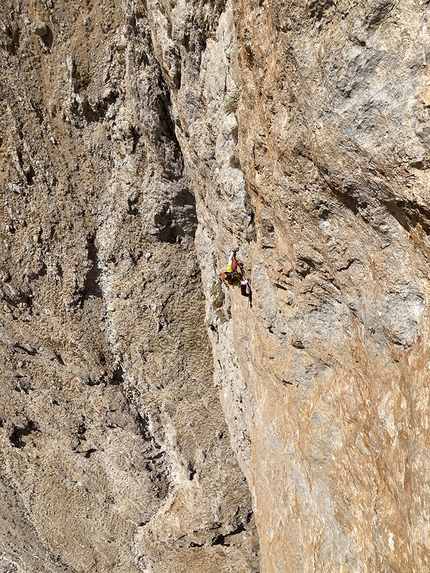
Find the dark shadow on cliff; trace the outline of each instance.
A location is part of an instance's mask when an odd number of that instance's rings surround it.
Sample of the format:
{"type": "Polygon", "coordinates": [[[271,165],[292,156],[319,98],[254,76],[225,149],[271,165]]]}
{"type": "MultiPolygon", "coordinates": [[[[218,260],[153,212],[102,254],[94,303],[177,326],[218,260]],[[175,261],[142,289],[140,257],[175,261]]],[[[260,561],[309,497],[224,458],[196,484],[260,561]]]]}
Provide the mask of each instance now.
{"type": "Polygon", "coordinates": [[[159,230],[154,234],[161,242],[173,243],[181,242],[181,239],[186,236],[195,237],[197,222],[196,203],[194,195],[187,189],[182,191],[173,198],[171,202],[165,203],[154,217],[154,223],[159,230]]]}
{"type": "Polygon", "coordinates": [[[37,431],[36,425],[33,421],[29,420],[23,428],[14,427],[9,439],[13,447],[20,448],[20,449],[25,447],[26,443],[22,438],[27,436],[31,434],[32,432],[37,431]]]}
{"type": "Polygon", "coordinates": [[[91,266],[86,276],[84,286],[84,290],[81,302],[81,307],[86,300],[87,300],[91,297],[102,298],[102,292],[99,284],[99,280],[102,273],[98,261],[98,249],[95,244],[95,238],[91,235],[87,241],[88,260],[91,261],[91,266]]]}
{"type": "Polygon", "coordinates": [[[430,210],[418,204],[407,201],[400,201],[394,202],[387,202],[386,207],[389,212],[408,233],[419,225],[421,226],[424,232],[428,235],[430,234],[430,210]]]}

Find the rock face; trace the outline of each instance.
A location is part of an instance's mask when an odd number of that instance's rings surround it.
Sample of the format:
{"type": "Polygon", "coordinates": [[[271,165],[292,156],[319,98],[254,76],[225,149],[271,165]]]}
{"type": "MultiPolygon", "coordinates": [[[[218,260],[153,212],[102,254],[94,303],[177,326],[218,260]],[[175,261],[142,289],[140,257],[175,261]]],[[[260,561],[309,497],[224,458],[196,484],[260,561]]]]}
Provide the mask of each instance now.
{"type": "Polygon", "coordinates": [[[352,2],[271,3],[238,9],[242,101],[238,107],[240,160],[248,186],[256,237],[243,252],[252,270],[254,305],[243,323],[243,301],[233,298],[233,337],[252,406],[251,445],[251,469],[260,539],[263,571],[425,571],[429,569],[429,494],[426,477],[429,471],[428,379],[429,297],[428,281],[429,183],[429,140],[427,7],[408,2],[375,2],[360,4],[352,2]],[[258,21],[267,23],[268,32],[257,41],[258,21]]]}
{"type": "Polygon", "coordinates": [[[0,3],[6,17],[0,25],[1,337],[0,569],[6,572],[42,571],[271,573],[334,572],[424,573],[430,569],[429,419],[429,187],[430,100],[428,6],[411,0],[213,1],[82,2],[48,1],[44,3],[0,3]],[[219,282],[231,246],[236,242],[253,292],[249,299],[219,282]],[[37,34],[35,24],[46,23],[46,34],[37,34]]]}
{"type": "Polygon", "coordinates": [[[1,5],[8,18],[2,29],[1,158],[1,363],[1,561],[1,571],[194,572],[255,572],[258,568],[258,544],[249,489],[230,444],[229,434],[213,379],[213,359],[204,321],[205,306],[194,240],[197,222],[194,192],[176,135],[170,92],[156,58],[145,6],[81,5],[65,2],[53,5],[1,5]],[[51,22],[52,37],[34,34],[33,21],[51,22]]]}

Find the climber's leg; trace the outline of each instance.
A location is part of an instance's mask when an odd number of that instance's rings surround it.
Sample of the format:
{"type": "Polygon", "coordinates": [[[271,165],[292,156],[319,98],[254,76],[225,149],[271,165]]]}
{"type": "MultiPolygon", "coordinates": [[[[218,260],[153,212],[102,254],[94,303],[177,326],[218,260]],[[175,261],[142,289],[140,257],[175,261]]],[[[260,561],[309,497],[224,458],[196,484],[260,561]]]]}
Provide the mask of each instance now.
{"type": "Polygon", "coordinates": [[[249,294],[247,291],[248,280],[242,280],[241,283],[241,295],[245,296],[249,296],[249,294]]]}

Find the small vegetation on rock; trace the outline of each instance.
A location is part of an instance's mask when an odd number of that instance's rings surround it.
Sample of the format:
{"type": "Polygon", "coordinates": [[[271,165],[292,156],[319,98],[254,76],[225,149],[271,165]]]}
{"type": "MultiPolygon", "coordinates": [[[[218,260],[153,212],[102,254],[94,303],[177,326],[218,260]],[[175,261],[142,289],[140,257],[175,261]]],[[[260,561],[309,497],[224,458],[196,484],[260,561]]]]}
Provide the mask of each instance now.
{"type": "Polygon", "coordinates": [[[220,320],[221,324],[225,322],[231,318],[231,313],[229,317],[229,310],[227,310],[227,314],[224,310],[225,295],[221,284],[217,283],[214,283],[211,289],[212,307],[215,312],[220,320]]]}
{"type": "Polygon", "coordinates": [[[218,309],[222,308],[223,304],[224,304],[225,296],[222,287],[219,283],[214,283],[211,289],[212,302],[212,306],[214,310],[218,310],[218,309]]]}
{"type": "Polygon", "coordinates": [[[83,90],[87,88],[91,81],[91,79],[88,70],[78,70],[76,67],[75,69],[72,76],[75,83],[76,88],[78,92],[83,90]]]}
{"type": "Polygon", "coordinates": [[[236,89],[228,93],[226,97],[224,106],[224,110],[226,114],[233,113],[236,111],[238,104],[240,96],[240,91],[236,89]]]}

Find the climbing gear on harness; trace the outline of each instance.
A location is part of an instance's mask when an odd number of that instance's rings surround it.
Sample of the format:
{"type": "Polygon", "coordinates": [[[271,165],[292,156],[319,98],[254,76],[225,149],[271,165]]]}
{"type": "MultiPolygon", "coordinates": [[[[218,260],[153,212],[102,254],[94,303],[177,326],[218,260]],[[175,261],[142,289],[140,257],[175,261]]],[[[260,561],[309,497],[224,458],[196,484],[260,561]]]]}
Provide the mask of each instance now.
{"type": "Polygon", "coordinates": [[[221,278],[228,286],[241,286],[241,294],[244,296],[248,296],[247,291],[247,286],[248,281],[243,279],[243,273],[242,269],[238,264],[236,258],[236,254],[240,247],[239,243],[235,248],[233,248],[230,254],[227,267],[224,273],[222,273],[221,278]]]}

